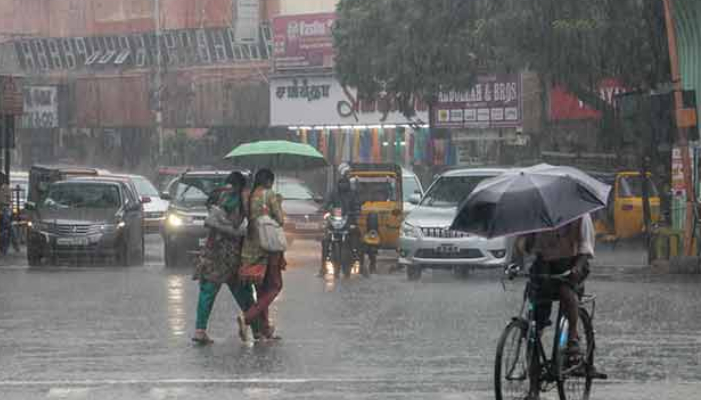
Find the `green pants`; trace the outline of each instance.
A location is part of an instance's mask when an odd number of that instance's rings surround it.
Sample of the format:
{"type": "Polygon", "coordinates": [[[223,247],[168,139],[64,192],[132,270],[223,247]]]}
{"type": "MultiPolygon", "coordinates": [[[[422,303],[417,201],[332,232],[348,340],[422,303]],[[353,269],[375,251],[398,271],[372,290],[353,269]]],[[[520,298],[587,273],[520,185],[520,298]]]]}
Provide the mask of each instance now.
{"type": "MultiPolygon", "coordinates": [[[[196,329],[206,330],[215,299],[222,285],[222,284],[200,280],[200,287],[197,311],[196,325],[196,329]]],[[[253,295],[253,284],[238,284],[226,283],[241,310],[245,312],[255,303],[253,295]]],[[[260,330],[260,323],[256,321],[250,325],[254,334],[260,330]]]]}

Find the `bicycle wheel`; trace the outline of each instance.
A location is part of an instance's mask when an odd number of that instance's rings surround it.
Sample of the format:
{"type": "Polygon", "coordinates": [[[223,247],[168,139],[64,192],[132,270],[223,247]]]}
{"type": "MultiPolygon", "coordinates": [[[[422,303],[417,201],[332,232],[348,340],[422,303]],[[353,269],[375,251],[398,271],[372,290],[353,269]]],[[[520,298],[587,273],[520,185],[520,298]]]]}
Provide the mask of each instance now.
{"type": "Polygon", "coordinates": [[[521,321],[514,320],[507,325],[502,334],[498,343],[495,364],[495,390],[496,400],[508,400],[523,399],[528,393],[529,387],[527,353],[527,325],[521,321]]]}
{"type": "Polygon", "coordinates": [[[594,335],[590,317],[585,309],[580,308],[578,324],[579,341],[583,359],[581,364],[577,366],[567,366],[564,353],[565,347],[558,347],[555,360],[561,378],[558,382],[558,392],[560,400],[588,400],[591,392],[592,381],[593,357],[594,335]]]}

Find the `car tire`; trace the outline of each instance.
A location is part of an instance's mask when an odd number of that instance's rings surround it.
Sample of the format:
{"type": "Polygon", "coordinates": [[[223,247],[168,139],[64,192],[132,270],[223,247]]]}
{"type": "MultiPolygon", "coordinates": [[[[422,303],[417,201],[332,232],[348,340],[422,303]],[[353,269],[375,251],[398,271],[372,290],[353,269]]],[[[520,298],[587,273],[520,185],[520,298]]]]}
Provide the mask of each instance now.
{"type": "Polygon", "coordinates": [[[422,273],[422,269],[420,266],[408,265],[407,264],[406,271],[407,275],[407,279],[410,281],[416,281],[421,279],[422,273]]]}
{"type": "Polygon", "coordinates": [[[169,268],[173,267],[177,267],[179,264],[179,256],[177,247],[172,244],[168,241],[166,241],[164,247],[164,254],[165,266],[169,268]]]}
{"type": "Polygon", "coordinates": [[[41,265],[41,258],[42,260],[41,254],[38,253],[33,247],[33,246],[28,244],[27,249],[27,261],[29,266],[32,267],[36,267],[41,265]]]}

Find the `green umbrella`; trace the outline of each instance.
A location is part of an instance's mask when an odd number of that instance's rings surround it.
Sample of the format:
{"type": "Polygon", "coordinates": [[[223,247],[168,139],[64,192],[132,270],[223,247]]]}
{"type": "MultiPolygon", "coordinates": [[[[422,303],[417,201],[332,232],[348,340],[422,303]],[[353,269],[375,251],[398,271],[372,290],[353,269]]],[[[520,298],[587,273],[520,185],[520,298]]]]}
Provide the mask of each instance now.
{"type": "Polygon", "coordinates": [[[224,158],[233,160],[238,165],[254,169],[265,168],[269,168],[275,170],[301,170],[328,166],[326,159],[313,147],[307,144],[298,143],[279,140],[281,141],[262,141],[244,144],[237,147],[224,157],[224,158]]]}

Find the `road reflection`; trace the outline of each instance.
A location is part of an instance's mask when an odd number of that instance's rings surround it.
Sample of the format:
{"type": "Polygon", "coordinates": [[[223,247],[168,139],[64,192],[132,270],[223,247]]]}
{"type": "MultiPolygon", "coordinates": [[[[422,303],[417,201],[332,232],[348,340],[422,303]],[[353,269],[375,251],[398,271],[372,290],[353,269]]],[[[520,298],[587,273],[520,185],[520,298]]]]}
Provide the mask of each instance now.
{"type": "Polygon", "coordinates": [[[184,277],[181,275],[172,275],[167,278],[168,292],[168,301],[167,305],[168,311],[168,320],[171,333],[174,336],[181,336],[185,334],[186,328],[186,311],[184,308],[184,277]]]}

